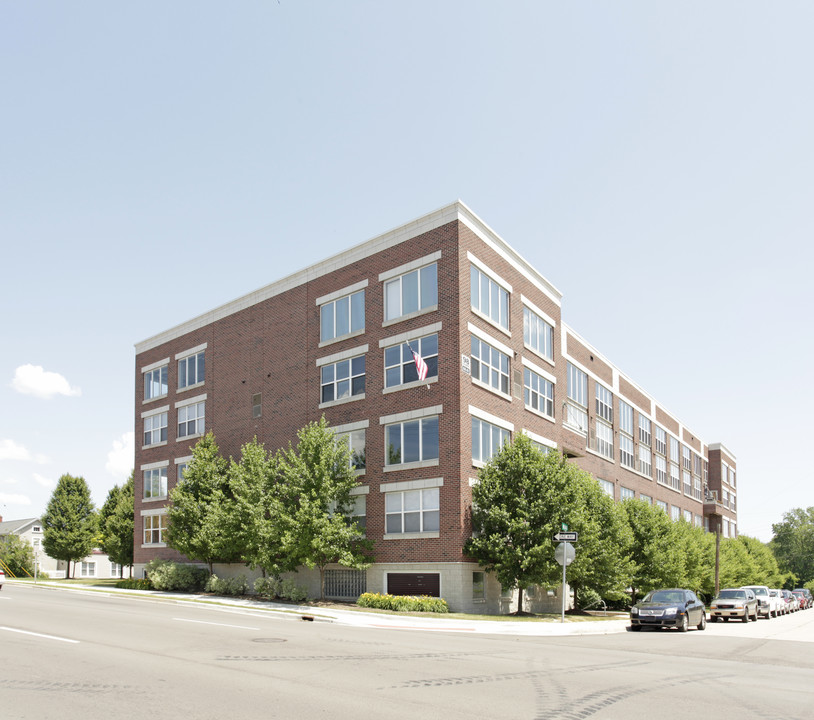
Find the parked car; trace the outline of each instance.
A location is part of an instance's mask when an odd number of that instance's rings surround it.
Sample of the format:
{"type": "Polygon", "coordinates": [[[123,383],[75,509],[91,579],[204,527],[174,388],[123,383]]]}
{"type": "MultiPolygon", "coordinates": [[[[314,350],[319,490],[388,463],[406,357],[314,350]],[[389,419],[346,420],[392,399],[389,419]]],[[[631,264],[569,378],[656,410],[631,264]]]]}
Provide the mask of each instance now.
{"type": "Polygon", "coordinates": [[[756,585],[754,586],[742,586],[743,589],[749,589],[753,591],[757,598],[758,604],[758,617],[762,616],[768,619],[771,617],[769,587],[762,585],[756,585]]]}
{"type": "Polygon", "coordinates": [[[782,595],[782,591],[778,589],[770,589],[770,600],[773,600],[775,604],[775,617],[787,614],[788,610],[786,606],[786,603],[782,595]]]}
{"type": "Polygon", "coordinates": [[[758,601],[754,592],[747,588],[729,588],[720,591],[710,605],[710,621],[717,622],[720,618],[727,622],[730,618],[736,618],[746,623],[751,619],[757,621],[758,617],[758,601]]]}
{"type": "Polygon", "coordinates": [[[784,599],[786,603],[786,607],[788,612],[794,612],[799,609],[799,605],[795,596],[788,590],[783,589],[781,592],[784,599]]]}
{"type": "Polygon", "coordinates": [[[699,600],[693,591],[686,589],[672,588],[655,590],[648,593],[643,600],[631,607],[630,614],[631,630],[638,631],[645,627],[668,628],[676,628],[682,632],[686,632],[692,624],[699,630],[704,630],[706,626],[706,613],[704,604],[699,600]]]}
{"type": "Polygon", "coordinates": [[[802,609],[806,609],[808,606],[808,600],[803,591],[801,590],[793,590],[792,593],[797,599],[799,608],[802,609]]]}
{"type": "Polygon", "coordinates": [[[2,589],[3,582],[5,579],[5,575],[2,569],[0,569],[0,589],[2,589]]]}
{"type": "Polygon", "coordinates": [[[807,588],[796,588],[793,592],[799,590],[803,592],[807,600],[806,605],[807,608],[813,607],[811,606],[814,605],[814,596],[812,596],[812,592],[807,588]]]}

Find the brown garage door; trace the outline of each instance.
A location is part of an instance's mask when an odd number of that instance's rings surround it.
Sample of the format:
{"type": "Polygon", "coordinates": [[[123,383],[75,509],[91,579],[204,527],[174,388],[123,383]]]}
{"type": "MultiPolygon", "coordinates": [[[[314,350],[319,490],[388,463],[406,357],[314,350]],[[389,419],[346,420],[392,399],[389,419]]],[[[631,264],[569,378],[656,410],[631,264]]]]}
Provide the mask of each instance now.
{"type": "Polygon", "coordinates": [[[387,573],[387,592],[392,595],[425,595],[435,597],[440,597],[440,574],[436,573],[387,573]]]}

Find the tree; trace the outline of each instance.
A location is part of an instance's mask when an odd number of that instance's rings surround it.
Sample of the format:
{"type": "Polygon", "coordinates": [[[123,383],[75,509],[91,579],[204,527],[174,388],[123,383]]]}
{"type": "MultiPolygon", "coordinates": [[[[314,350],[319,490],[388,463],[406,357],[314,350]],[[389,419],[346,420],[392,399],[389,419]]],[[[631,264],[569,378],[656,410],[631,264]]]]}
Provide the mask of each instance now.
{"type": "Polygon", "coordinates": [[[793,580],[790,573],[785,573],[780,570],[777,559],[768,545],[756,538],[744,535],[738,535],[737,542],[741,543],[752,560],[755,571],[755,575],[749,584],[765,585],[771,588],[781,588],[793,580]]]}
{"type": "Polygon", "coordinates": [[[338,442],[323,415],[319,422],[313,422],[298,431],[298,443],[295,449],[291,447],[280,456],[281,474],[287,487],[297,490],[291,518],[295,532],[292,550],[293,559],[309,568],[318,568],[320,575],[320,599],[325,598],[325,570],[328,564],[337,563],[347,568],[362,569],[370,565],[371,544],[364,539],[364,531],[349,519],[353,505],[351,490],[358,485],[347,443],[338,442]]]}
{"type": "Polygon", "coordinates": [[[132,566],[134,558],[134,477],[132,472],[130,477],[121,487],[117,485],[109,491],[108,496],[100,511],[99,518],[99,526],[101,538],[100,547],[109,557],[111,561],[120,565],[122,574],[125,566],[132,566]]]}
{"type": "Polygon", "coordinates": [[[672,529],[670,540],[675,552],[676,562],[672,567],[673,575],[667,584],[673,587],[685,587],[693,590],[697,593],[704,593],[711,597],[714,592],[715,536],[682,519],[676,522],[671,522],[672,529]]]}
{"type": "Polygon", "coordinates": [[[794,573],[800,586],[814,580],[814,506],[806,509],[796,508],[791,510],[784,514],[782,522],[772,525],[774,536],[770,545],[777,559],[781,570],[794,573]]]}
{"type": "Polygon", "coordinates": [[[227,463],[220,455],[214,435],[209,431],[192,449],[193,457],[184,472],[184,478],[171,492],[168,512],[167,545],[179,551],[191,560],[207,562],[211,574],[214,561],[231,561],[235,559],[234,538],[228,533],[224,533],[224,526],[229,511],[226,502],[230,497],[228,486],[227,463]]]}
{"type": "Polygon", "coordinates": [[[34,575],[35,571],[34,567],[35,557],[33,548],[28,541],[14,534],[0,536],[0,559],[5,566],[16,576],[29,575],[34,575]]]}
{"type": "Polygon", "coordinates": [[[93,548],[95,535],[97,531],[97,517],[88,486],[84,478],[66,474],[60,477],[42,518],[43,534],[43,548],[46,554],[55,559],[66,561],[68,565],[66,577],[71,578],[71,564],[89,555],[93,548]]]}

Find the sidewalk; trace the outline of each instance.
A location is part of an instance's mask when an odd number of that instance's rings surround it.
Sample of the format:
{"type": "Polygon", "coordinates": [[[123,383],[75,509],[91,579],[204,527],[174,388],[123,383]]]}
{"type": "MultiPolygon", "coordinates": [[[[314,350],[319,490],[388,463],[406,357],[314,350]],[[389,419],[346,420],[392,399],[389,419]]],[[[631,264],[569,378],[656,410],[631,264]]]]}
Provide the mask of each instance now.
{"type": "MultiPolygon", "coordinates": [[[[204,594],[175,593],[147,590],[131,590],[108,587],[101,588],[44,581],[38,582],[36,586],[67,591],[149,598],[180,603],[201,604],[281,615],[297,621],[329,622],[348,626],[436,632],[451,632],[524,636],[604,635],[625,632],[629,623],[627,618],[586,620],[574,621],[566,617],[564,624],[558,621],[525,621],[446,618],[441,614],[421,617],[370,612],[362,610],[347,610],[330,607],[318,607],[204,594]]],[[[34,586],[32,582],[25,580],[24,584],[34,586]]],[[[13,584],[14,580],[7,579],[6,584],[13,584]]]]}

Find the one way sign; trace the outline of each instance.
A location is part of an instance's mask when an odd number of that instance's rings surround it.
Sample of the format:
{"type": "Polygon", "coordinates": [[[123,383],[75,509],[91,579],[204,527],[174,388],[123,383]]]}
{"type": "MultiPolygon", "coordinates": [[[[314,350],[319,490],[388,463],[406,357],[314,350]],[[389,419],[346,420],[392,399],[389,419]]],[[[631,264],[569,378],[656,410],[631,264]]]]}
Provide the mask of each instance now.
{"type": "Polygon", "coordinates": [[[553,535],[553,540],[557,542],[576,542],[578,539],[578,532],[559,532],[553,535]]]}

